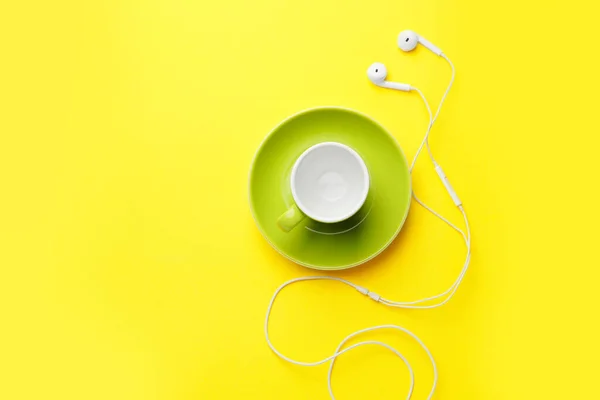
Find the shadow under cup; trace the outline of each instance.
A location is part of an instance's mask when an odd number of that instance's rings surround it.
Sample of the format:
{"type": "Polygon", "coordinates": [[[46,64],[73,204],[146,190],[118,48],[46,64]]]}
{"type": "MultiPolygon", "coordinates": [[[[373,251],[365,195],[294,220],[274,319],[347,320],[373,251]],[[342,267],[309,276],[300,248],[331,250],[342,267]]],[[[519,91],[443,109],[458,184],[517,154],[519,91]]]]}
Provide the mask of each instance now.
{"type": "MultiPolygon", "coordinates": [[[[367,219],[375,204],[374,200],[375,196],[375,189],[371,183],[369,190],[369,192],[365,201],[361,208],[353,215],[347,219],[339,222],[331,223],[325,223],[314,220],[309,217],[306,218],[304,228],[318,234],[329,235],[334,235],[347,233],[354,229],[360,229],[361,224],[367,219]]],[[[295,229],[304,229],[300,226],[295,229]]]]}

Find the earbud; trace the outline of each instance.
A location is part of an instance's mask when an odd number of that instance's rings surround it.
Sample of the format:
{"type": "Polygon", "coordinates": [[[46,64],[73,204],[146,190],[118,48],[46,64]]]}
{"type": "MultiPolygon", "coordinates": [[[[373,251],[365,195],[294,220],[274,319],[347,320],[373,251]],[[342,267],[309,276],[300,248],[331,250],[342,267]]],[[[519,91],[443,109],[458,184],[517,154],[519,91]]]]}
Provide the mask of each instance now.
{"type": "Polygon", "coordinates": [[[436,55],[441,56],[443,52],[437,47],[423,37],[419,36],[413,31],[409,30],[401,31],[398,37],[398,47],[402,50],[407,52],[415,49],[419,43],[430,50],[436,55]]]}
{"type": "Polygon", "coordinates": [[[386,81],[387,74],[387,70],[385,66],[381,63],[374,63],[368,68],[367,73],[369,80],[374,84],[381,87],[398,90],[405,91],[409,91],[412,89],[410,85],[402,83],[392,82],[386,81]]]}

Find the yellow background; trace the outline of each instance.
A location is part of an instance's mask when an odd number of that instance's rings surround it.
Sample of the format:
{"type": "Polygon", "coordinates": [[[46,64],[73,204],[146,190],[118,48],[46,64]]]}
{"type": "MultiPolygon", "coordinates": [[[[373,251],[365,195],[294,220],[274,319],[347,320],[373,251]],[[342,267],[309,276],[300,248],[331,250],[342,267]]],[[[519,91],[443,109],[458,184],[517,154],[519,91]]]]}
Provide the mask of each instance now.
{"type": "MultiPolygon", "coordinates": [[[[396,49],[397,32],[412,28],[443,49],[457,65],[457,81],[432,135],[432,147],[465,204],[473,226],[473,266],[454,301],[436,311],[405,311],[384,308],[335,283],[302,283],[283,293],[273,315],[273,341],[288,355],[308,361],[327,356],[350,331],[376,324],[396,323],[415,331],[432,350],[441,371],[437,399],[597,398],[598,330],[598,118],[598,6],[586,1],[359,1],[355,0],[251,1],[140,0],[78,1],[3,1],[0,17],[0,399],[327,399],[326,366],[312,369],[293,366],[277,359],[266,346],[261,328],[267,303],[275,288],[289,278],[315,273],[286,261],[267,245],[254,225],[247,204],[247,176],[254,151],[271,128],[288,115],[316,105],[340,105],[366,112],[391,130],[411,158],[428,122],[423,105],[416,95],[378,89],[369,83],[364,72],[374,60],[387,64],[391,79],[416,85],[436,105],[450,76],[447,64],[422,48],[408,55],[396,49]]],[[[415,206],[401,235],[385,253],[365,266],[338,273],[397,301],[418,298],[444,290],[458,273],[464,248],[456,234],[415,206]]],[[[333,382],[338,399],[404,398],[409,376],[400,362],[382,349],[363,348],[340,359],[333,382]]],[[[414,399],[424,399],[432,379],[426,356],[408,339],[384,332],[370,336],[398,346],[415,366],[418,381],[414,399]]],[[[461,222],[428,163],[420,162],[414,177],[415,189],[435,207],[461,222]]]]}

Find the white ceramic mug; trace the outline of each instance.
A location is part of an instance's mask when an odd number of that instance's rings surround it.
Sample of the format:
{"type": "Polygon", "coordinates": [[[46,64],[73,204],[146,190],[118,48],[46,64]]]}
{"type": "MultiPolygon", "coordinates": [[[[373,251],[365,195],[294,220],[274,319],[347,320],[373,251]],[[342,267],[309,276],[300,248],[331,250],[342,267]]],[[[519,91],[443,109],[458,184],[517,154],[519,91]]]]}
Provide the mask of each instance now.
{"type": "Polygon", "coordinates": [[[290,231],[306,217],[325,223],[334,223],[346,220],[358,212],[367,198],[370,182],[369,174],[366,165],[358,153],[351,148],[343,144],[335,142],[323,142],[309,148],[298,158],[293,167],[290,182],[292,194],[295,202],[278,220],[279,227],[286,232],[290,231]]]}

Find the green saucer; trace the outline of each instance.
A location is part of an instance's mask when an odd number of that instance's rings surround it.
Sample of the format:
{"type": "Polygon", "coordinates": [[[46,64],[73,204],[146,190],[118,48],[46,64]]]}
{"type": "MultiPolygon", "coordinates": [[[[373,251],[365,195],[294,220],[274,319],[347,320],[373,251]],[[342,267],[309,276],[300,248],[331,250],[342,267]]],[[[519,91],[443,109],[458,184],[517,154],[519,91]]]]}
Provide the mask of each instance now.
{"type": "Polygon", "coordinates": [[[393,240],[399,232],[409,212],[411,193],[411,179],[406,159],[395,139],[380,125],[365,115],[349,109],[334,107],[321,107],[300,112],[281,122],[265,139],[257,151],[251,167],[249,183],[249,202],[254,219],[262,234],[277,251],[294,262],[315,269],[332,270],[348,268],[364,263],[382,252],[393,240]],[[360,211],[350,219],[336,224],[324,224],[306,218],[303,222],[289,233],[284,232],[277,226],[277,218],[293,204],[290,183],[290,174],[296,159],[308,148],[318,143],[330,141],[342,143],[356,150],[366,163],[370,177],[370,192],[367,200],[360,211]]]}

